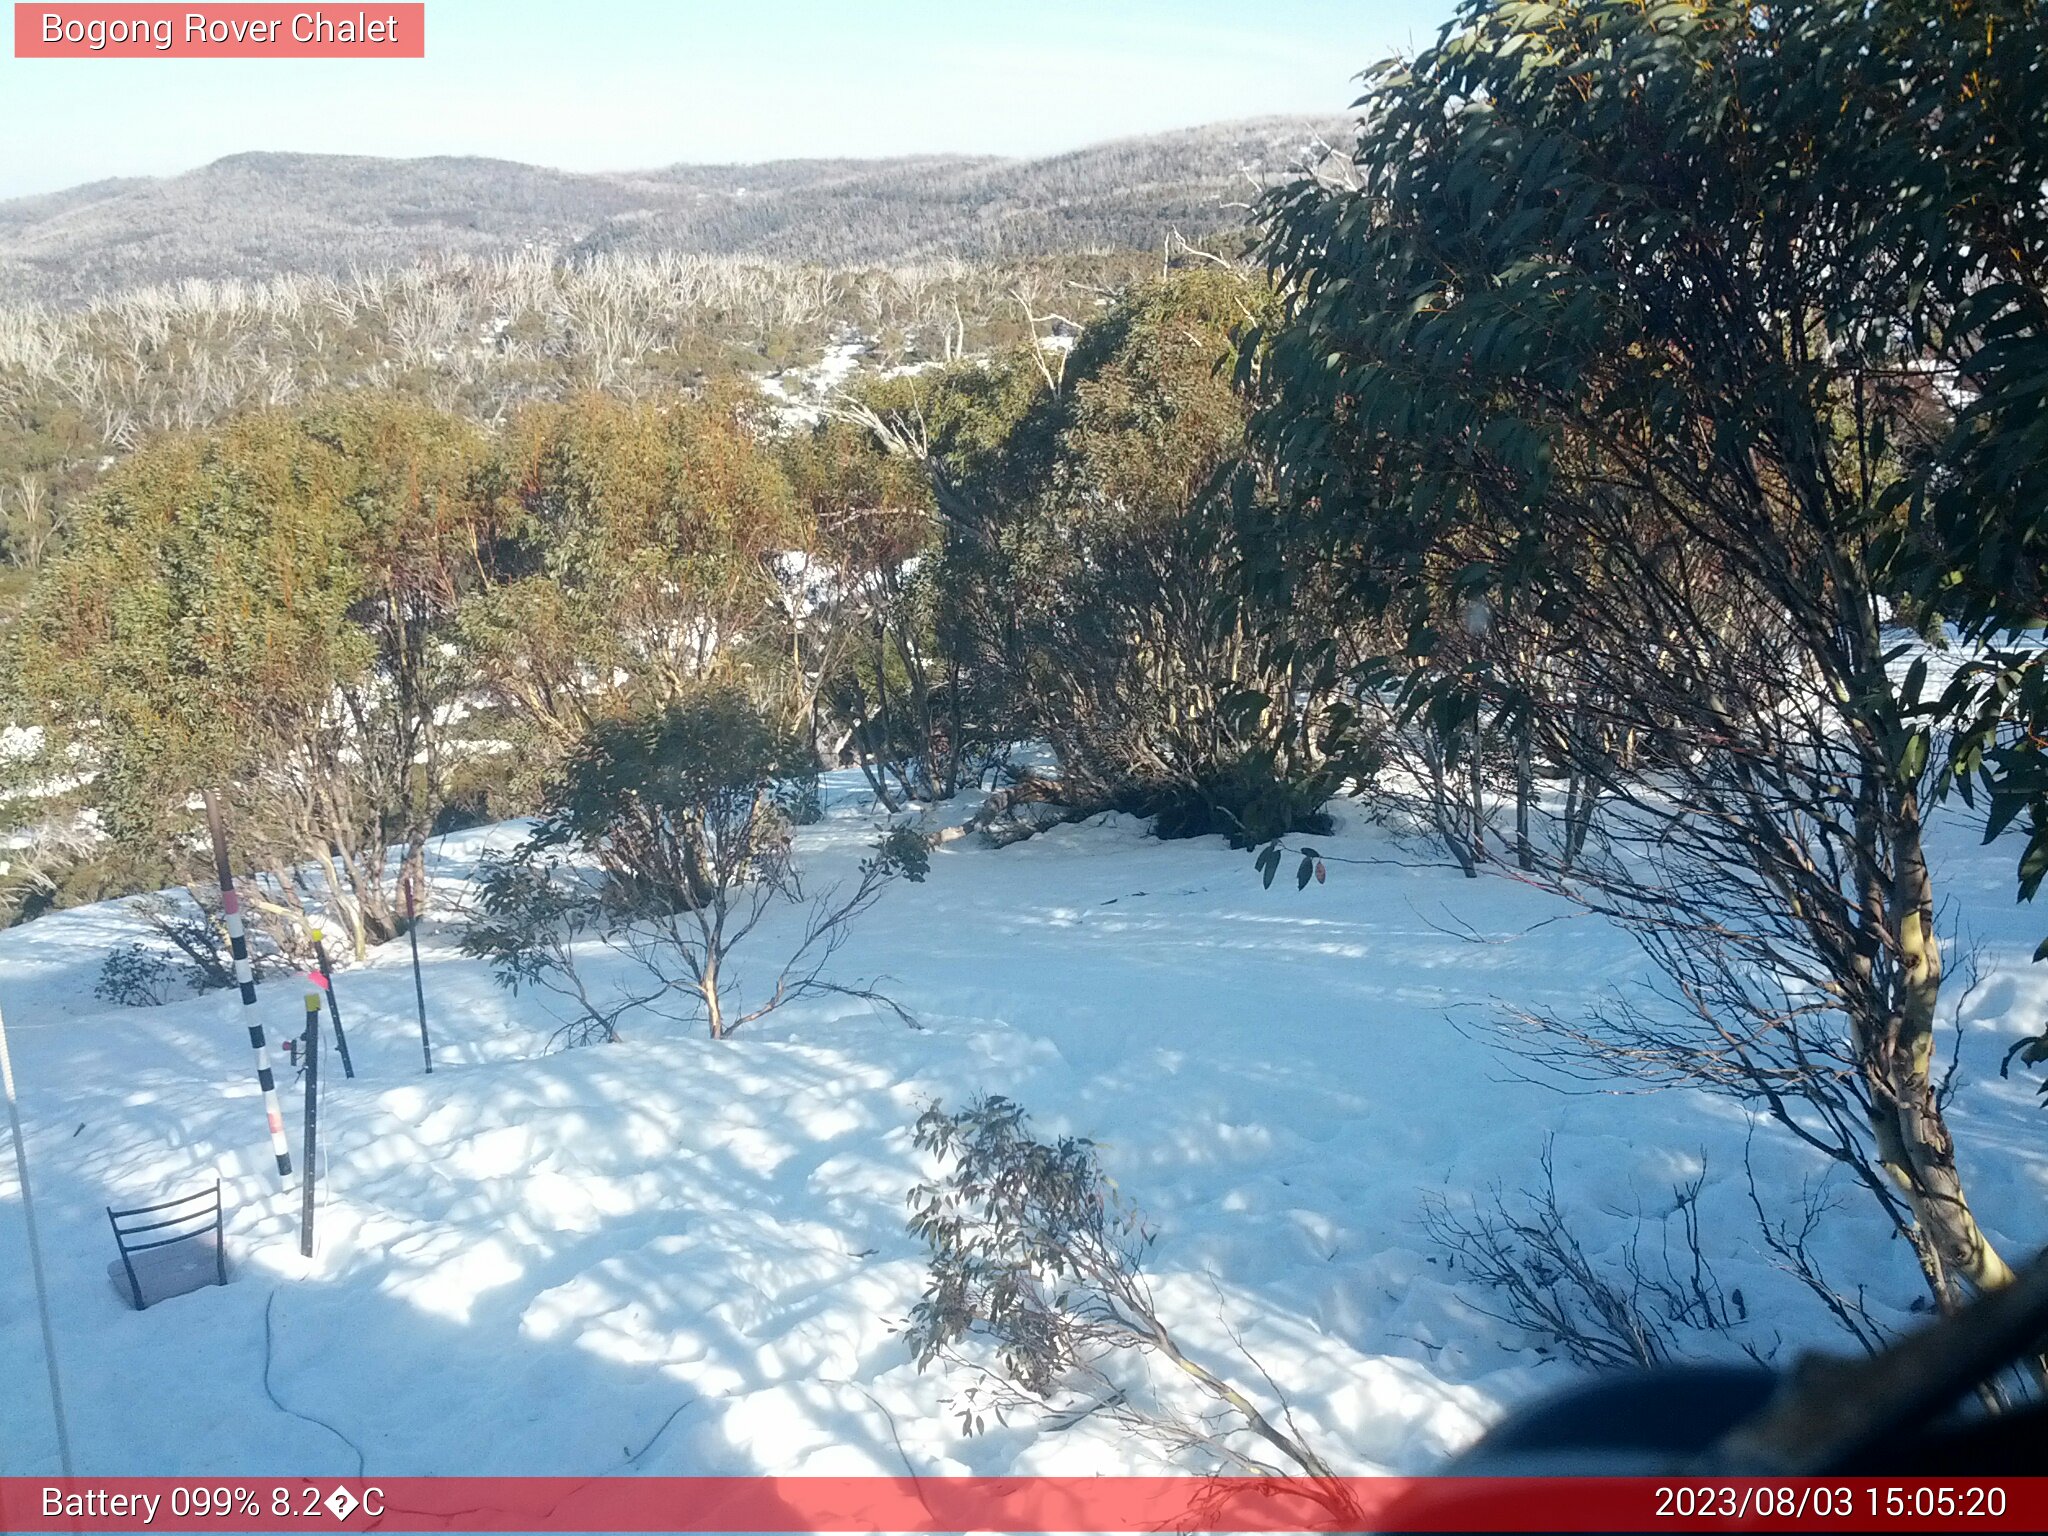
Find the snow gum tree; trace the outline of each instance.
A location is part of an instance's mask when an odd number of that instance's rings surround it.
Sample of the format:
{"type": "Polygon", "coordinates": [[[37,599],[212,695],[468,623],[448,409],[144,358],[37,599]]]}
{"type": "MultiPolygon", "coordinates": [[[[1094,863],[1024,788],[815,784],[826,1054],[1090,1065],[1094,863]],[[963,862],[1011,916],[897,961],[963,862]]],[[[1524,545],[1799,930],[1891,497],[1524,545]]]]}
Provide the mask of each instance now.
{"type": "MultiPolygon", "coordinates": [[[[681,989],[700,1008],[712,1039],[723,1038],[796,996],[826,991],[882,999],[866,990],[823,980],[824,966],[845,942],[850,925],[898,874],[922,880],[928,859],[923,838],[907,826],[886,832],[853,881],[807,900],[794,860],[784,800],[791,778],[809,770],[808,745],[789,736],[738,689],[712,687],[642,715],[599,722],[571,753],[547,794],[545,811],[519,857],[528,864],[560,848],[595,858],[604,876],[592,899],[602,917],[578,919],[639,961],[664,989],[681,989]],[[779,904],[800,904],[803,932],[767,987],[744,1006],[729,966],[732,954],[779,904]]],[[[555,924],[563,914],[550,909],[540,921],[555,924]]],[[[561,888],[551,877],[546,884],[551,901],[561,888]]]]}
{"type": "Polygon", "coordinates": [[[847,413],[886,447],[925,466],[941,534],[936,560],[943,637],[970,679],[1000,679],[999,714],[1017,734],[1046,737],[1060,756],[1061,792],[1072,805],[1114,805],[1156,817],[1163,836],[1221,832],[1243,841],[1318,824],[1319,808],[1346,776],[1329,752],[1332,716],[1344,710],[1328,660],[1346,639],[1345,626],[1306,583],[1285,614],[1262,609],[1246,583],[1238,522],[1269,490],[1257,468],[1241,465],[1246,408],[1230,382],[1240,334],[1270,315],[1275,295],[1256,273],[1205,262],[1131,289],[1089,320],[1064,354],[1040,346],[987,366],[967,364],[866,397],[847,413]]]}
{"type": "MultiPolygon", "coordinates": [[[[970,682],[945,622],[952,611],[934,580],[929,560],[940,546],[940,521],[934,510],[928,478],[910,458],[884,451],[864,425],[834,416],[780,443],[780,456],[798,504],[806,540],[787,584],[794,705],[820,747],[856,757],[881,803],[889,807],[950,797],[959,787],[970,736],[979,736],[987,712],[964,696],[970,682]]],[[[903,393],[898,385],[867,390],[868,399],[903,393]]]]}
{"type": "Polygon", "coordinates": [[[757,402],[717,390],[702,398],[655,405],[590,394],[568,404],[532,407],[509,424],[491,458],[485,489],[494,539],[484,562],[487,576],[462,607],[460,633],[480,683],[542,771],[560,758],[600,720],[671,703],[694,690],[738,677],[749,659],[775,663],[780,646],[772,557],[801,543],[786,482],[762,441],[757,402]]]}
{"type": "Polygon", "coordinates": [[[1270,201],[1267,251],[1286,313],[1243,370],[1261,405],[1255,434],[1283,489],[1261,533],[1277,603],[1299,582],[1329,580],[1407,637],[1368,680],[1395,679],[1424,718],[1527,723],[1543,753],[1604,801],[1600,838],[1560,887],[1631,925],[1669,983],[1657,1003],[1586,1021],[1535,1020],[1537,1049],[1591,1054],[1601,1070],[1723,1087],[1853,1167],[1913,1244],[1938,1301],[2011,1278],[1973,1213],[1943,1107],[1935,1045],[1945,966],[1923,824],[1929,783],[1924,667],[1903,668],[1885,601],[1916,583],[1928,555],[1907,494],[1940,440],[1946,410],[1927,373],[1970,366],[1985,338],[1958,310],[1957,250],[1990,183],[1948,177],[1941,167],[1943,121],[1970,106],[1972,69],[2034,21],[2032,6],[1468,1],[1433,49],[1370,74],[1362,134],[1347,176],[1303,180],[1270,201]]]}

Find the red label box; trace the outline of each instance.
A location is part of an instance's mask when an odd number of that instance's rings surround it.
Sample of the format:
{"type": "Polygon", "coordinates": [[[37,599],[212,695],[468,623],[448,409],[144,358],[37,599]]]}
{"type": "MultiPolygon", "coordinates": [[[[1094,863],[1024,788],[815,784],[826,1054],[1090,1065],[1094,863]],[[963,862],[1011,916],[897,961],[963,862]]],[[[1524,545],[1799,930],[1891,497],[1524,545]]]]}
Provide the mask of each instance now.
{"type": "Polygon", "coordinates": [[[423,58],[425,54],[425,3],[377,3],[364,5],[93,3],[16,3],[14,7],[14,53],[17,58],[423,58]]]}

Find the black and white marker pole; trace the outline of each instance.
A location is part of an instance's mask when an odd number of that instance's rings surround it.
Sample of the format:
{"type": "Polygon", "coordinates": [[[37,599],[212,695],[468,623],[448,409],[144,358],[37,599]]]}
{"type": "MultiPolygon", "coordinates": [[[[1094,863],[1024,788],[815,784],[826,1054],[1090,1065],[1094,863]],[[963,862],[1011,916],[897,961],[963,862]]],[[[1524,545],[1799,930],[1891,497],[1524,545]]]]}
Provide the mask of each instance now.
{"type": "Polygon", "coordinates": [[[421,1039],[426,1073],[431,1074],[434,1068],[425,1004],[417,935],[418,924],[413,881],[409,875],[404,882],[407,922],[421,1039]]]}
{"type": "MultiPolygon", "coordinates": [[[[224,917],[228,930],[235,977],[245,1009],[253,1009],[257,1000],[243,919],[234,885],[226,837],[216,795],[211,789],[202,792],[216,864],[224,917]]],[[[249,1012],[249,1041],[255,1057],[258,1082],[262,1093],[273,1150],[280,1179],[288,1178],[291,1172],[289,1148],[265,1034],[260,1018],[249,1012]]]]}
{"type": "Polygon", "coordinates": [[[315,985],[325,992],[329,1014],[333,1025],[336,1044],[345,1077],[352,1080],[355,1076],[339,1009],[333,970],[324,946],[322,927],[314,923],[310,927],[310,936],[314,947],[317,969],[313,977],[315,985]]]}
{"type": "Polygon", "coordinates": [[[301,1255],[310,1259],[313,1255],[316,1188],[318,1175],[317,1134],[319,1099],[319,1082],[321,993],[316,990],[305,995],[305,1022],[303,1040],[305,1096],[301,1231],[301,1255]]]}

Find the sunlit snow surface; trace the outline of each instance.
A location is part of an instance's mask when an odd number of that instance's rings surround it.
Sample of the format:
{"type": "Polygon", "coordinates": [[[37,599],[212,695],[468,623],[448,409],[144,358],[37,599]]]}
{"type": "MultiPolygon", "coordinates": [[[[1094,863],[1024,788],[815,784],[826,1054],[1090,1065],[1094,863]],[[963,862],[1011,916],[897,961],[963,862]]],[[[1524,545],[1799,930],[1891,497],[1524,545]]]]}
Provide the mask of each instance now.
{"type": "MultiPolygon", "coordinates": [[[[636,1017],[622,1045],[544,1054],[553,1021],[455,951],[456,918],[430,920],[422,934],[438,1071],[423,1076],[405,945],[389,945],[339,978],[358,1079],[345,1083],[329,1051],[319,1257],[298,1257],[298,1195],[273,1174],[239,1003],[231,993],[145,1009],[106,1008],[91,993],[103,955],[135,926],[112,905],[56,914],[0,935],[0,998],[15,1046],[80,1471],[109,1474],[353,1473],[356,1454],[324,1429],[274,1408],[263,1387],[266,1307],[275,1331],[270,1387],[290,1408],[328,1420],[361,1448],[371,1473],[842,1473],[1156,1470],[1152,1453],[1095,1418],[1057,1432],[1020,1421],[971,1440],[945,1410],[958,1382],[913,1369],[896,1331],[922,1287],[918,1248],[904,1232],[905,1195],[923,1171],[908,1128],[927,1101],[999,1092],[1030,1106],[1042,1130],[1095,1137],[1107,1168],[1161,1229],[1151,1264],[1162,1312],[1192,1349],[1271,1400],[1240,1344],[1287,1394],[1304,1433],[1347,1471],[1420,1470],[1467,1442],[1508,1404],[1568,1381],[1571,1369],[1466,1303],[1487,1300],[1433,1258],[1417,1217],[1425,1197],[1528,1187],[1550,1132],[1563,1202],[1596,1251],[1677,1236],[1671,1189],[1706,1166],[1701,1218],[1723,1287],[1742,1289],[1751,1322],[1703,1352],[1847,1343],[1758,1245],[1742,1167],[1747,1121],[1733,1105],[1693,1094],[1567,1096],[1519,1081],[1478,1024],[1500,1000],[1565,1009],[1644,972],[1627,937],[1511,880],[1333,859],[1327,885],[1260,887],[1249,857],[1212,840],[1162,844],[1112,817],[996,851],[967,840],[936,851],[927,882],[893,889],[833,964],[840,980],[880,980],[923,1030],[845,999],[797,1004],[724,1044],[683,1023],[636,1017]],[[103,1209],[183,1191],[224,1179],[236,1281],[133,1314],[105,1281],[112,1249],[103,1209]]],[[[1990,1231],[2016,1257],[2048,1233],[2048,1135],[2030,1081],[1996,1076],[2009,1042],[2041,1026],[2047,979],[2027,962],[2048,912],[2012,905],[2010,842],[1986,850],[1959,820],[1941,826],[1943,891],[1978,950],[1982,982],[1967,1001],[1955,1119],[1970,1185],[1990,1231]]],[[[12,1163],[0,1154],[0,1474],[55,1467],[12,1163]]],[[[1819,1248],[1835,1279],[1899,1325],[1920,1288],[1909,1257],[1847,1188],[1819,1248]]],[[[837,775],[831,818],[798,834],[812,884],[850,871],[871,826],[854,775],[837,775]]],[[[1426,858],[1342,809],[1328,852],[1358,860],[1426,858]]],[[[450,900],[480,847],[517,838],[516,825],[437,842],[432,870],[450,900]]],[[[1794,1191],[1813,1165],[1767,1130],[1755,1152],[1766,1188],[1794,1191]]],[[[281,979],[259,1001],[271,1038],[297,1027],[303,987],[281,979]]],[[[788,923],[739,955],[742,981],[775,955],[788,923]]],[[[296,1161],[300,1108],[286,1092],[296,1161]]]]}

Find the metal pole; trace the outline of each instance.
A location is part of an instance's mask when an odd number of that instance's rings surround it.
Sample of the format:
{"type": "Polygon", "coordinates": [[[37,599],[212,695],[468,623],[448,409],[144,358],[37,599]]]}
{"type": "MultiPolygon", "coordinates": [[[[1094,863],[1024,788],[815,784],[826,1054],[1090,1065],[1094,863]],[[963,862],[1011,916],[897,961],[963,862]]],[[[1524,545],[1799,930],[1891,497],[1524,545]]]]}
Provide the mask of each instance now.
{"type": "MultiPolygon", "coordinates": [[[[239,899],[235,891],[224,827],[215,793],[209,788],[203,796],[216,865],[224,916],[228,929],[235,976],[245,1008],[254,1009],[256,996],[239,899]]],[[[279,1178],[287,1180],[291,1172],[289,1148],[263,1026],[259,1017],[245,1013],[249,1021],[249,1040],[256,1059],[258,1084],[261,1089],[279,1178]]]]}
{"type": "Polygon", "coordinates": [[[405,881],[405,899],[419,1022],[426,1073],[431,1074],[434,1069],[425,1005],[417,936],[417,919],[412,877],[408,876],[405,881]]]}
{"type": "Polygon", "coordinates": [[[304,1039],[305,1068],[304,1171],[302,1180],[301,1255],[310,1259],[314,1251],[314,1229],[316,1188],[318,1173],[317,1142],[319,1056],[319,1029],[322,995],[316,990],[305,995],[306,1013],[304,1039]]]}
{"type": "Polygon", "coordinates": [[[333,1024],[337,1047],[346,1078],[353,1080],[354,1074],[350,1054],[342,1024],[332,968],[324,947],[322,927],[313,923],[310,928],[318,970],[314,978],[317,985],[326,992],[328,1010],[333,1024]]]}
{"type": "Polygon", "coordinates": [[[28,1250],[40,1321],[50,1395],[62,1474],[68,1483],[74,1473],[43,1263],[29,1177],[28,1165],[4,1020],[0,1016],[0,1080],[3,1084],[26,1225],[28,1250]]]}

